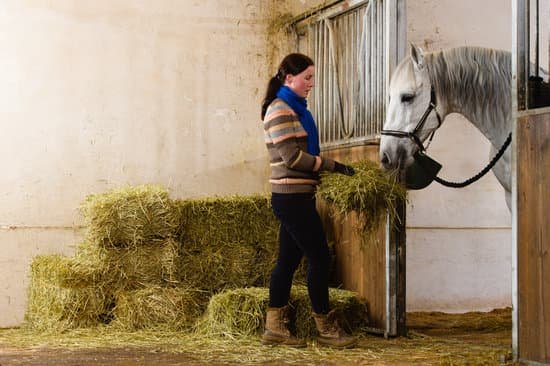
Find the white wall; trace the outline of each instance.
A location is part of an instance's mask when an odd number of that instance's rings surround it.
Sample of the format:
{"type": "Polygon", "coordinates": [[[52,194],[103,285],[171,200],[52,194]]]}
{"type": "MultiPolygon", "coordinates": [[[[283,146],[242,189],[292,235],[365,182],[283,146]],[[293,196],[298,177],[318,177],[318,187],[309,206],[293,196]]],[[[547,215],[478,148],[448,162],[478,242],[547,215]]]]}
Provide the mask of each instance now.
{"type": "MultiPolygon", "coordinates": [[[[488,310],[498,307],[511,306],[511,217],[504,200],[504,192],[491,172],[476,183],[464,189],[445,188],[435,182],[424,190],[411,192],[407,215],[407,311],[436,310],[455,312],[475,310],[488,310]]],[[[408,29],[408,40],[423,47],[428,52],[453,47],[468,45],[511,50],[511,2],[500,0],[477,1],[431,0],[408,0],[407,5],[408,29]]],[[[462,181],[476,174],[486,165],[489,159],[489,142],[466,119],[456,113],[447,117],[429,149],[429,155],[444,165],[439,176],[454,181],[462,181]]]]}
{"type": "Polygon", "coordinates": [[[170,188],[174,197],[181,197],[266,191],[268,166],[259,114],[259,107],[268,72],[267,28],[272,18],[278,16],[271,0],[205,0],[201,1],[71,0],[2,0],[0,4],[0,163],[2,170],[0,181],[0,276],[0,326],[16,326],[23,319],[28,267],[32,257],[40,253],[72,253],[74,244],[80,240],[78,206],[87,194],[127,184],[160,183],[170,188]]]}

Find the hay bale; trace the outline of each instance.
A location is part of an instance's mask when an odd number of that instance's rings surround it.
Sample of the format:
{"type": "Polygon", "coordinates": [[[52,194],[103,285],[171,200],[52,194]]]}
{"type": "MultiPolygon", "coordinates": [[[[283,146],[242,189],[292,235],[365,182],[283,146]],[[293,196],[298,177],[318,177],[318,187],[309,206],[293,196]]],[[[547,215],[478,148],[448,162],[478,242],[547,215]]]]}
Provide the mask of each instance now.
{"type": "Polygon", "coordinates": [[[76,257],[61,269],[60,283],[65,287],[72,288],[78,288],[101,285],[110,287],[113,291],[117,291],[138,289],[154,285],[164,286],[178,283],[178,275],[180,264],[180,243],[170,238],[163,242],[150,245],[121,248],[107,248],[86,242],[82,243],[77,249],[76,257]]]}
{"type": "Polygon", "coordinates": [[[262,195],[254,196],[241,196],[211,197],[200,199],[179,200],[175,202],[179,207],[182,225],[181,232],[181,241],[185,244],[195,247],[202,247],[215,244],[228,243],[238,243],[249,246],[258,246],[262,250],[272,251],[276,246],[279,224],[272,212],[269,197],[262,195]]]}
{"type": "Polygon", "coordinates": [[[91,327],[106,323],[110,320],[113,303],[112,294],[102,286],[92,286],[75,289],[63,288],[60,283],[60,279],[71,264],[72,259],[58,255],[36,256],[31,263],[30,282],[28,289],[28,300],[24,327],[40,331],[57,331],[74,328],[91,327]]]}
{"type": "MultiPolygon", "coordinates": [[[[266,311],[268,306],[269,292],[268,288],[242,288],[222,292],[215,295],[211,298],[204,316],[197,324],[196,331],[212,336],[217,335],[233,337],[256,335],[263,331],[266,311]]],[[[368,317],[366,303],[357,297],[355,293],[349,291],[331,288],[329,291],[331,308],[336,310],[340,315],[341,325],[350,332],[360,332],[368,323],[368,317]]],[[[298,337],[307,338],[315,337],[316,333],[307,287],[298,285],[292,287],[290,303],[295,310],[295,331],[298,337]]]]}
{"type": "Polygon", "coordinates": [[[365,235],[369,235],[375,232],[388,212],[392,218],[396,218],[396,200],[406,200],[406,190],[402,185],[398,184],[392,175],[381,170],[376,162],[365,160],[351,164],[357,173],[352,177],[340,174],[323,174],[322,182],[317,191],[317,197],[327,201],[334,212],[344,217],[353,211],[359,215],[360,221],[359,230],[365,235]]]}
{"type": "MultiPolygon", "coordinates": [[[[177,201],[182,222],[180,240],[182,244],[182,265],[180,275],[181,282],[214,293],[224,289],[267,285],[277,257],[279,223],[272,212],[269,197],[258,195],[256,196],[236,196],[186,200],[177,201]]],[[[303,272],[295,277],[303,280],[303,272]]]]}
{"type": "Polygon", "coordinates": [[[204,311],[208,299],[204,292],[185,288],[169,288],[156,286],[133,291],[127,291],[119,293],[116,300],[116,305],[113,311],[114,319],[111,325],[116,328],[131,331],[146,329],[151,330],[178,331],[189,329],[204,311]]]}
{"type": "Polygon", "coordinates": [[[178,211],[174,205],[174,201],[169,198],[167,190],[159,186],[149,185],[121,188],[102,193],[87,196],[80,208],[87,226],[87,239],[94,244],[108,248],[125,248],[146,245],[153,245],[175,236],[179,225],[178,211]]]}

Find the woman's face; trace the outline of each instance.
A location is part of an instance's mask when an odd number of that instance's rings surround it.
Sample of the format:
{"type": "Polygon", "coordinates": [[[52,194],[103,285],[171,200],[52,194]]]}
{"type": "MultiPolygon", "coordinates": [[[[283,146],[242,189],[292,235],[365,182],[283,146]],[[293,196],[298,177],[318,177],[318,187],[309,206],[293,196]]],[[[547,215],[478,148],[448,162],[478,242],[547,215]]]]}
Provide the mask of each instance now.
{"type": "Polygon", "coordinates": [[[285,85],[291,89],[299,96],[305,98],[307,97],[310,91],[314,86],[315,66],[311,65],[299,74],[295,75],[287,74],[285,80],[285,85]]]}

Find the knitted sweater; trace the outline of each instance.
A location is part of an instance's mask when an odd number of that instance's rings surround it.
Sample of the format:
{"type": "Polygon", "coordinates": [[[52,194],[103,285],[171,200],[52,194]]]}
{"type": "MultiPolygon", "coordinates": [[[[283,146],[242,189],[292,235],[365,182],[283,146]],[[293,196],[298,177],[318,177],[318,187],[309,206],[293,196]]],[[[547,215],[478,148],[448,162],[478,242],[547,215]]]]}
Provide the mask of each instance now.
{"type": "Polygon", "coordinates": [[[301,124],[298,116],[290,106],[277,97],[269,106],[263,119],[265,141],[269,154],[271,170],[270,181],[273,193],[313,193],[320,182],[319,172],[323,170],[334,171],[334,160],[312,155],[307,153],[307,133],[301,124]]]}

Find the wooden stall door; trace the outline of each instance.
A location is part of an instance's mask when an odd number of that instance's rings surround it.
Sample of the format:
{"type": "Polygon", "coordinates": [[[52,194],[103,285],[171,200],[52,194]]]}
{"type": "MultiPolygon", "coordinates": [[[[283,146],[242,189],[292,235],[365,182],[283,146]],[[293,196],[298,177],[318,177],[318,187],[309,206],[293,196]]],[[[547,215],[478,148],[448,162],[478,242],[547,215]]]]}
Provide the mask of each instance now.
{"type": "MultiPolygon", "coordinates": [[[[387,233],[386,221],[380,226],[376,235],[366,242],[363,242],[356,229],[358,221],[357,215],[352,214],[345,219],[333,216],[325,203],[320,201],[318,207],[324,225],[328,240],[334,243],[336,262],[336,273],[337,279],[345,289],[354,291],[367,300],[371,331],[389,336],[406,335],[405,320],[405,242],[404,229],[402,235],[391,230],[387,233]]],[[[335,149],[322,154],[343,162],[351,162],[364,159],[378,161],[378,145],[361,146],[335,149]]],[[[402,224],[404,228],[404,216],[402,224]]]]}
{"type": "Polygon", "coordinates": [[[520,117],[517,123],[517,198],[517,228],[518,303],[518,340],[519,358],[523,361],[533,361],[539,363],[550,364],[550,113],[520,117]]]}

